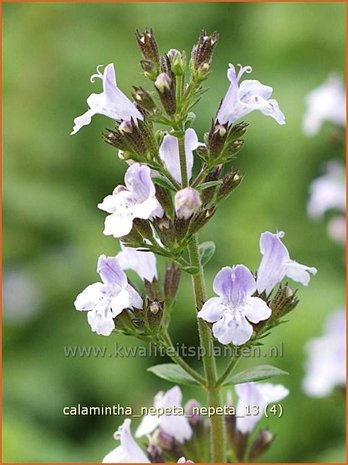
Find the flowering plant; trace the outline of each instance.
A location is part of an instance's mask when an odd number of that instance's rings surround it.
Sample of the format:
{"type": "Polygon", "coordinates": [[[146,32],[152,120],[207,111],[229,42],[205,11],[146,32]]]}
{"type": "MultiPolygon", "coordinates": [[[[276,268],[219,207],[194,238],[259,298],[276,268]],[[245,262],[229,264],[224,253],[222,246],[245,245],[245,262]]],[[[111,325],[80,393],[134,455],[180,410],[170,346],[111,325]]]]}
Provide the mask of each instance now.
{"type": "Polygon", "coordinates": [[[146,453],[135,441],[130,430],[131,421],[127,418],[115,437],[121,444],[104,458],[104,462],[138,462],[189,461],[184,456],[199,462],[210,460],[216,462],[255,460],[270,446],[274,438],[270,430],[262,430],[253,436],[255,426],[269,404],[278,402],[289,394],[284,386],[258,382],[286,373],[276,367],[263,365],[237,373],[235,369],[244,352],[238,351],[229,359],[223,372],[218,374],[214,349],[216,343],[236,348],[264,344],[263,340],[298,303],[297,293],[284,281],[285,277],[307,286],[316,269],[293,261],[283,241],[284,232],[263,232],[260,237],[261,260],[257,273],[241,264],[223,267],[216,275],[213,286],[216,297],[208,298],[205,288],[204,267],[215,253],[215,244],[211,241],[200,243],[198,233],[215,215],[220,205],[243,180],[234,164],[243,143],[248,124],[239,120],[256,109],[281,125],[285,124],[285,118],[276,100],[270,98],[274,89],[255,80],[241,80],[244,74],[253,72],[251,66],[229,65],[227,74],[230,85],[202,142],[192,127],[195,118],[194,107],[204,92],[203,83],[211,72],[213,53],[218,41],[218,34],[202,32],[192,50],[188,71],[185,53],[172,49],[161,55],[151,29],[135,35],[142,55],[140,63],[145,76],[153,85],[152,93],[141,87],[133,87],[133,102],[118,88],[113,64],[107,65],[102,73],[99,68],[90,80],[101,79],[104,92],[88,96],[88,111],[75,119],[72,135],[90,123],[93,115],[100,114],[110,117],[112,128],[105,131],[104,140],[119,151],[119,158],[128,164],[124,184],[118,187],[97,206],[106,213],[104,233],[120,240],[122,251],[115,257],[99,256],[97,269],[102,281],[89,286],[76,297],[75,308],[86,312],[91,330],[103,336],[121,333],[154,343],[166,349],[173,362],[152,367],[150,372],[177,385],[155,397],[154,407],[164,413],[159,416],[145,416],[136,431],[136,437],[148,436],[146,453]],[[194,370],[174,349],[170,334],[170,321],[179,314],[174,304],[182,273],[191,275],[195,302],[194,315],[197,321],[200,344],[203,355],[203,371],[194,370]],[[191,385],[205,389],[210,416],[206,423],[196,401],[192,400],[182,409],[182,392],[177,384],[191,385]],[[130,283],[125,272],[128,268],[134,270],[144,282],[141,290],[130,283]],[[236,385],[237,405],[223,399],[223,388],[236,385]],[[156,256],[164,257],[168,263],[162,281],[157,271],[156,256]],[[210,435],[210,450],[206,451],[207,435],[210,435]]]}

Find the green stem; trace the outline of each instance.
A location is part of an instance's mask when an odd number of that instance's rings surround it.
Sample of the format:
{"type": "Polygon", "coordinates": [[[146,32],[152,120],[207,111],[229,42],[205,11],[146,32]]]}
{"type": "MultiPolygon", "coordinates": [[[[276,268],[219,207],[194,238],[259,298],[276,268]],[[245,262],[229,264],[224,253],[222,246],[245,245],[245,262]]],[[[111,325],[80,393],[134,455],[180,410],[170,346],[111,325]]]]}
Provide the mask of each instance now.
{"type": "Polygon", "coordinates": [[[193,378],[200,384],[204,386],[206,382],[205,378],[188,365],[176,351],[169,335],[166,330],[162,335],[161,341],[163,345],[164,345],[166,349],[170,349],[168,356],[177,364],[182,368],[193,378]]]}
{"type": "MultiPolygon", "coordinates": [[[[206,380],[209,407],[216,409],[223,405],[220,386],[217,385],[217,376],[216,363],[214,355],[214,347],[210,328],[203,320],[199,318],[198,323],[200,342],[202,348],[204,369],[206,380]]],[[[211,459],[213,463],[222,463],[226,462],[225,429],[225,424],[224,415],[215,415],[210,416],[211,426],[211,459]]],[[[196,309],[200,310],[206,298],[205,283],[203,269],[200,263],[198,251],[198,239],[196,234],[189,245],[189,252],[191,265],[199,267],[199,273],[192,276],[195,297],[196,309]]]]}
{"type": "Polygon", "coordinates": [[[188,186],[188,182],[187,167],[186,163],[185,142],[185,136],[178,138],[179,153],[180,161],[182,183],[182,188],[186,187],[188,186]]]}
{"type": "Polygon", "coordinates": [[[227,366],[225,370],[218,380],[217,383],[218,386],[222,386],[225,381],[227,378],[232,372],[236,366],[240,359],[240,355],[241,357],[240,353],[238,356],[232,357],[227,366]]]}
{"type": "MultiPolygon", "coordinates": [[[[210,329],[206,323],[200,318],[198,318],[198,327],[200,343],[203,354],[203,362],[208,400],[209,408],[216,409],[223,406],[221,390],[221,387],[217,385],[217,376],[216,361],[214,355],[214,346],[210,329]]],[[[199,273],[192,275],[192,280],[195,298],[195,302],[196,310],[199,311],[206,299],[205,282],[203,268],[200,261],[198,247],[198,237],[196,233],[188,244],[188,248],[191,266],[197,267],[199,273]]],[[[226,441],[225,420],[223,415],[219,415],[213,414],[210,418],[211,426],[210,430],[211,438],[211,459],[212,463],[226,463],[226,441]]],[[[178,138],[179,153],[182,183],[183,188],[188,186],[188,181],[186,159],[184,137],[178,138]]]]}

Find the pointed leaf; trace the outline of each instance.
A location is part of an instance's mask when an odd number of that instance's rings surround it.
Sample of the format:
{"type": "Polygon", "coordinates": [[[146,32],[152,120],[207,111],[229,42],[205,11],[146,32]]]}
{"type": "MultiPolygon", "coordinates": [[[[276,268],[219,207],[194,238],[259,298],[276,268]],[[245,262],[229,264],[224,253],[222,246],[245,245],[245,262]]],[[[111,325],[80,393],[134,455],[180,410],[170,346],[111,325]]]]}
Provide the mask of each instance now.
{"type": "Polygon", "coordinates": [[[175,187],[173,185],[170,181],[163,177],[152,177],[153,182],[161,187],[162,187],[168,190],[176,191],[175,187]]]}
{"type": "Polygon", "coordinates": [[[200,261],[202,266],[205,266],[213,256],[215,252],[216,247],[214,242],[212,241],[206,241],[208,242],[204,242],[199,245],[199,251],[200,261]]]}
{"type": "Polygon", "coordinates": [[[240,384],[257,381],[268,379],[276,376],[283,375],[288,375],[287,372],[276,367],[269,365],[261,365],[256,367],[234,374],[228,378],[224,383],[224,385],[233,385],[240,384]]]}
{"type": "Polygon", "coordinates": [[[174,383],[186,385],[199,385],[198,381],[197,381],[190,375],[179,366],[171,363],[167,364],[163,364],[152,366],[146,370],[152,373],[161,378],[174,383]]]}

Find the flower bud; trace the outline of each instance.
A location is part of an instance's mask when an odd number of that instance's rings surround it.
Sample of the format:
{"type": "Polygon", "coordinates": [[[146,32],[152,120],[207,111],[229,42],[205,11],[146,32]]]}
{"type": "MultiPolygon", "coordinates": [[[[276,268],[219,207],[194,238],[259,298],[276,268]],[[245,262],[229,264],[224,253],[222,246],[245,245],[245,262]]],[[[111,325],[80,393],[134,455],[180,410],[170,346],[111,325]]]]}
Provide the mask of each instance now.
{"type": "Polygon", "coordinates": [[[207,145],[209,152],[210,158],[217,158],[222,151],[228,134],[228,123],[223,125],[213,122],[208,136],[207,145]]]}
{"type": "Polygon", "coordinates": [[[232,170],[230,173],[226,174],[220,187],[217,194],[217,201],[220,201],[228,197],[233,190],[239,185],[242,180],[242,178],[237,172],[232,170]]]}
{"type": "Polygon", "coordinates": [[[170,49],[166,54],[169,59],[171,65],[171,69],[175,75],[182,75],[185,73],[186,63],[186,57],[185,52],[181,52],[175,49],[170,49]]]}
{"type": "Polygon", "coordinates": [[[133,132],[133,125],[131,121],[122,121],[118,128],[122,135],[123,134],[127,133],[130,134],[133,132]]]}
{"type": "Polygon", "coordinates": [[[255,460],[260,457],[263,453],[267,451],[273,442],[275,438],[275,437],[269,430],[265,429],[260,432],[251,446],[248,456],[248,460],[252,461],[255,460]]]}
{"type": "Polygon", "coordinates": [[[271,319],[275,320],[284,315],[295,308],[299,301],[296,296],[296,292],[293,292],[291,288],[287,285],[280,285],[272,300],[270,304],[270,308],[272,309],[272,314],[271,319]]]}
{"type": "Polygon", "coordinates": [[[186,404],[184,408],[185,415],[189,417],[188,420],[191,426],[196,426],[202,422],[203,421],[203,417],[202,416],[199,412],[201,405],[198,401],[194,399],[190,399],[186,404]]]}
{"type": "Polygon", "coordinates": [[[156,429],[152,437],[152,441],[162,449],[171,450],[175,445],[175,439],[170,435],[164,432],[159,429],[156,429]]]}
{"type": "Polygon", "coordinates": [[[198,192],[194,188],[188,187],[177,192],[175,196],[175,209],[176,215],[179,219],[183,219],[187,220],[193,216],[199,209],[202,203],[198,192]]]}
{"type": "Polygon", "coordinates": [[[141,87],[137,87],[133,86],[132,96],[139,106],[152,113],[156,112],[157,108],[156,104],[148,92],[141,87]]]}
{"type": "Polygon", "coordinates": [[[168,114],[171,115],[175,113],[176,109],[175,81],[171,78],[169,74],[165,72],[161,72],[163,73],[159,74],[154,84],[157,91],[161,100],[162,105],[168,114]]]}
{"type": "MultiPolygon", "coordinates": [[[[202,203],[203,205],[207,205],[210,201],[212,201],[217,190],[218,186],[216,185],[202,190],[201,195],[202,203]]],[[[205,178],[203,183],[206,183],[219,180],[219,178],[223,168],[222,164],[215,166],[209,174],[205,178]]]]}
{"type": "Polygon", "coordinates": [[[218,34],[215,32],[209,36],[207,35],[206,31],[202,30],[199,37],[197,44],[193,47],[191,55],[191,63],[194,71],[197,77],[202,80],[206,78],[209,72],[212,60],[213,52],[218,40],[218,34]]]}
{"type": "Polygon", "coordinates": [[[169,75],[165,73],[160,73],[162,74],[159,74],[155,82],[155,86],[159,92],[163,94],[166,91],[170,91],[171,87],[172,81],[169,75]]]}
{"type": "Polygon", "coordinates": [[[181,271],[179,267],[173,264],[166,268],[164,283],[164,295],[166,300],[169,301],[173,301],[175,298],[178,290],[179,284],[180,283],[181,271]]]}
{"type": "Polygon", "coordinates": [[[136,32],[136,37],[137,43],[145,60],[153,61],[156,65],[159,65],[159,55],[157,43],[154,37],[152,29],[145,29],[144,33],[139,33],[138,29],[136,32]]]}

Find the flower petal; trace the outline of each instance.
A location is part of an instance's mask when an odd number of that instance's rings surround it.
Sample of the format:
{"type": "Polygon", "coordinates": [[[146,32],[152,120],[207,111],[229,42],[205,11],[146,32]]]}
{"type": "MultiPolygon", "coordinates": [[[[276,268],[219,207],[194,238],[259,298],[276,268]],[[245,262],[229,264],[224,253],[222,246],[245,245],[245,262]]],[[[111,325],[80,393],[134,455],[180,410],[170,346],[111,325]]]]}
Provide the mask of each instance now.
{"type": "Polygon", "coordinates": [[[122,246],[122,250],[118,254],[116,257],[122,269],[126,270],[130,269],[134,271],[139,275],[141,279],[151,282],[157,277],[156,256],[151,252],[147,252],[139,251],[133,248],[122,246]]]}
{"type": "Polygon", "coordinates": [[[104,284],[98,282],[90,285],[85,288],[76,298],[74,305],[76,310],[83,311],[88,311],[93,309],[97,304],[101,296],[101,293],[105,286],[104,284]]]}
{"type": "Polygon", "coordinates": [[[105,312],[102,312],[94,310],[87,312],[87,318],[88,322],[93,332],[95,332],[99,335],[108,336],[110,335],[115,327],[114,322],[110,313],[105,308],[105,312]]]}
{"type": "Polygon", "coordinates": [[[138,293],[132,286],[128,285],[127,285],[126,289],[129,295],[129,303],[130,307],[139,308],[137,309],[143,308],[143,301],[139,294],[138,293]]]}
{"type": "Polygon", "coordinates": [[[130,428],[131,420],[126,419],[123,424],[115,435],[117,437],[119,434],[120,445],[104,457],[103,463],[150,463],[150,461],[142,450],[134,440],[131,433],[130,428]]]}
{"type": "Polygon", "coordinates": [[[177,182],[181,183],[181,175],[179,155],[178,142],[177,138],[169,134],[164,136],[163,140],[159,149],[159,154],[167,169],[173,177],[177,182]]]}
{"type": "Polygon", "coordinates": [[[149,167],[145,165],[141,165],[138,163],[133,163],[127,170],[125,176],[125,184],[129,191],[135,194],[137,201],[140,202],[145,200],[155,195],[155,187],[151,178],[151,171],[149,167]]]}
{"type": "Polygon", "coordinates": [[[158,426],[160,422],[160,418],[158,416],[154,415],[147,415],[143,417],[141,422],[136,431],[135,436],[136,437],[141,437],[148,434],[152,433],[158,426]]]}
{"type": "Polygon", "coordinates": [[[115,317],[120,314],[123,310],[130,307],[130,298],[129,293],[125,290],[121,290],[118,294],[113,297],[110,304],[110,308],[112,312],[112,316],[115,317]]]}
{"type": "Polygon", "coordinates": [[[192,435],[192,430],[187,418],[179,415],[163,415],[160,419],[160,429],[165,433],[175,438],[179,443],[183,443],[185,441],[190,439],[192,435]]]}
{"type": "Polygon", "coordinates": [[[253,328],[252,326],[241,313],[237,313],[233,316],[227,313],[225,313],[223,317],[218,322],[213,324],[213,335],[217,338],[220,343],[224,344],[228,344],[232,342],[235,345],[241,345],[248,341],[251,337],[253,332],[253,328]]]}
{"type": "Polygon", "coordinates": [[[98,260],[97,267],[97,271],[105,284],[109,284],[118,286],[123,289],[127,284],[127,278],[125,274],[122,270],[116,258],[117,257],[106,257],[105,255],[101,255],[98,260]]]}
{"type": "Polygon", "coordinates": [[[286,267],[285,273],[287,277],[306,286],[309,284],[310,278],[310,273],[314,275],[317,273],[317,269],[313,267],[309,267],[305,265],[300,264],[293,260],[290,260],[286,267]]]}
{"type": "Polygon", "coordinates": [[[185,143],[184,141],[185,147],[186,160],[187,168],[187,176],[189,180],[190,180],[192,176],[192,172],[194,161],[193,151],[194,149],[195,151],[200,144],[196,133],[193,128],[188,128],[185,133],[185,143]]]}
{"type": "Polygon", "coordinates": [[[287,249],[280,239],[282,237],[283,233],[273,234],[269,232],[261,233],[260,242],[260,250],[263,256],[262,260],[257,273],[257,289],[259,293],[266,291],[266,295],[270,293],[276,284],[277,284],[284,278],[285,274],[286,266],[290,258],[287,249]]]}
{"type": "Polygon", "coordinates": [[[263,300],[257,297],[249,297],[244,308],[245,315],[251,323],[257,323],[268,319],[271,315],[272,311],[263,300]]]}
{"type": "Polygon", "coordinates": [[[197,315],[200,319],[201,318],[210,323],[213,323],[217,321],[222,317],[226,307],[223,303],[221,297],[214,297],[207,300],[204,304],[202,308],[197,315]]]}
{"type": "Polygon", "coordinates": [[[218,295],[224,299],[225,304],[229,304],[233,306],[238,306],[243,304],[248,296],[252,295],[256,289],[255,279],[249,269],[243,265],[237,265],[233,267],[226,267],[222,268],[215,278],[213,285],[214,290],[218,295]]]}
{"type": "Polygon", "coordinates": [[[116,212],[110,215],[105,218],[103,234],[107,235],[111,235],[117,238],[123,237],[131,232],[133,225],[133,217],[130,211],[123,211],[121,212],[116,212]]]}

